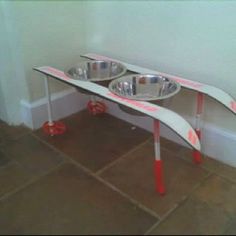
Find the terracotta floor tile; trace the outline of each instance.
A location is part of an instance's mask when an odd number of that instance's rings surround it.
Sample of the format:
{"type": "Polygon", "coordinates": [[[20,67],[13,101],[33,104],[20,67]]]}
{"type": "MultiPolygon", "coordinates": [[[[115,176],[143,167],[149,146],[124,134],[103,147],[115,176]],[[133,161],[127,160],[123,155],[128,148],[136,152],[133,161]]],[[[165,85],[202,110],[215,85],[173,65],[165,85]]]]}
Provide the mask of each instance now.
{"type": "Polygon", "coordinates": [[[0,121],[0,145],[4,145],[8,143],[10,141],[18,139],[21,136],[25,134],[30,132],[31,131],[27,128],[23,126],[10,126],[5,123],[2,121],[0,121]]]}
{"type": "MultiPolygon", "coordinates": [[[[0,169],[0,197],[2,197],[4,195],[16,190],[18,188],[23,185],[28,181],[30,180],[32,176],[28,173],[26,172],[24,168],[23,168],[18,164],[14,162],[9,162],[5,167],[1,168],[0,169]]],[[[0,221],[1,223],[1,218],[0,221]]]]}
{"type": "Polygon", "coordinates": [[[218,161],[213,159],[214,158],[205,157],[204,161],[203,166],[209,170],[214,172],[215,173],[225,177],[232,181],[236,182],[236,168],[222,163],[218,161]]]}
{"type": "Polygon", "coordinates": [[[224,227],[226,227],[230,218],[224,212],[222,209],[212,207],[203,202],[191,199],[186,202],[175,211],[163,222],[153,230],[150,234],[153,235],[222,235],[224,231],[224,227]]]}
{"type": "Polygon", "coordinates": [[[224,234],[224,232],[232,233],[234,231],[235,233],[235,220],[233,223],[231,219],[235,219],[236,211],[236,203],[235,199],[236,193],[236,185],[220,177],[213,175],[198,188],[187,202],[181,206],[174,212],[162,223],[151,233],[156,234],[188,234],[217,235],[224,234]],[[229,228],[230,223],[231,223],[231,227],[229,228]]]}
{"type": "Polygon", "coordinates": [[[154,151],[153,142],[151,138],[152,134],[138,128],[133,129],[132,125],[106,114],[99,116],[92,116],[84,111],[64,119],[69,131],[61,136],[53,137],[47,136],[40,130],[33,133],[56,148],[57,152],[39,140],[27,129],[23,127],[11,127],[0,121],[0,200],[0,234],[134,234],[144,234],[159,220],[137,206],[142,204],[162,217],[166,217],[150,234],[176,234],[180,235],[193,234],[224,234],[231,235],[236,233],[235,223],[236,219],[236,168],[225,165],[206,156],[201,166],[194,165],[192,161],[192,151],[165,139],[161,139],[161,154],[164,164],[165,181],[167,192],[165,196],[161,197],[155,192],[153,167],[154,157],[154,151]],[[106,166],[108,167],[99,175],[110,183],[136,200],[138,204],[133,204],[127,199],[82,171],[73,164],[65,163],[65,159],[60,151],[68,155],[73,159],[93,171],[97,171],[106,166]],[[109,167],[108,163],[120,159],[109,167]],[[41,177],[36,182],[35,177],[41,177]],[[35,181],[27,186],[28,182],[35,181]],[[24,189],[18,189],[24,185],[24,189]]]}
{"type": "Polygon", "coordinates": [[[136,146],[148,139],[152,135],[149,133],[141,129],[137,128],[133,130],[132,125],[106,114],[96,117],[89,115],[87,111],[85,111],[72,116],[64,120],[68,127],[68,132],[62,135],[53,137],[47,136],[39,129],[36,133],[38,136],[49,143],[86,167],[94,171],[96,171],[102,168],[136,146]]]}
{"type": "Polygon", "coordinates": [[[2,150],[7,158],[15,161],[21,165],[29,175],[34,176],[43,174],[54,168],[58,165],[64,161],[64,158],[60,155],[31,135],[27,133],[27,135],[22,136],[19,140],[11,142],[11,143],[2,147],[2,150]]]}
{"type": "Polygon", "coordinates": [[[192,197],[207,203],[210,205],[217,207],[223,208],[225,212],[231,215],[232,215],[236,214],[236,199],[235,201],[236,193],[236,184],[233,184],[233,183],[222,178],[214,175],[209,179],[196,191],[192,197]]]}
{"type": "Polygon", "coordinates": [[[70,164],[65,164],[58,170],[38,181],[21,191],[0,203],[0,234],[49,234],[53,235],[58,234],[98,234],[102,235],[121,234],[142,234],[157,221],[157,219],[140,209],[118,194],[72,165],[70,164]]]}
{"type": "MultiPolygon", "coordinates": [[[[206,168],[208,170],[224,177],[235,182],[236,182],[236,168],[231,166],[227,165],[207,156],[204,155],[202,156],[203,160],[202,167],[206,168]]],[[[185,159],[185,160],[190,161],[192,160],[192,152],[191,150],[186,148],[182,148],[180,153],[177,155],[179,155],[185,159]]]]}
{"type": "Polygon", "coordinates": [[[223,234],[224,235],[236,235],[236,222],[235,224],[236,220],[236,214],[230,221],[229,227],[227,229],[223,234]]]}
{"type": "Polygon", "coordinates": [[[31,179],[32,175],[31,175],[21,166],[18,163],[11,159],[6,157],[6,156],[1,150],[2,146],[0,149],[0,198],[4,195],[9,193],[15,190],[24,184],[31,179]]]}
{"type": "Polygon", "coordinates": [[[143,204],[153,210],[161,216],[162,216],[172,209],[188,195],[198,183],[206,177],[208,173],[204,170],[188,163],[181,159],[173,155],[173,153],[163,150],[161,155],[163,159],[165,178],[167,193],[164,197],[161,197],[155,192],[154,183],[153,164],[154,160],[154,149],[153,144],[148,143],[143,146],[120,161],[115,165],[100,175],[111,183],[118,187],[143,204]]]}
{"type": "MultiPolygon", "coordinates": [[[[184,147],[183,146],[171,141],[171,140],[166,139],[162,137],[161,138],[160,142],[161,144],[161,148],[174,152],[177,155],[181,152],[184,147]]],[[[153,143],[153,139],[149,141],[151,142],[152,143],[153,143]]]]}
{"type": "Polygon", "coordinates": [[[10,161],[10,158],[9,160],[1,150],[0,148],[0,168],[1,168],[7,165],[10,161]]]}

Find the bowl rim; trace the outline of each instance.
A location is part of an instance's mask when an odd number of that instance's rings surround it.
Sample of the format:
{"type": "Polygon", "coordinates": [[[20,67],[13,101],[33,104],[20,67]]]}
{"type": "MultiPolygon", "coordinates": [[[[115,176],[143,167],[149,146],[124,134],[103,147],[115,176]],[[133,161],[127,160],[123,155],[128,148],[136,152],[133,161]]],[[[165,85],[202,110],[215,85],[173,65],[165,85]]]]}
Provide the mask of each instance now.
{"type": "Polygon", "coordinates": [[[115,79],[109,83],[108,87],[109,91],[120,97],[121,97],[132,100],[143,101],[154,101],[166,99],[171,97],[175,95],[180,91],[181,87],[181,86],[179,83],[172,79],[162,75],[158,74],[133,74],[125,76],[115,79]],[[133,76],[144,77],[149,77],[151,78],[155,76],[156,77],[161,77],[167,79],[176,85],[176,90],[170,94],[159,97],[158,96],[151,98],[145,98],[126,95],[123,95],[113,90],[112,88],[116,82],[126,82],[124,81],[128,78],[132,78],[133,76]]]}
{"type": "Polygon", "coordinates": [[[114,61],[108,60],[88,60],[86,61],[81,61],[77,63],[72,66],[69,67],[69,66],[64,70],[64,74],[70,78],[76,80],[91,82],[107,81],[112,80],[113,80],[122,76],[127,72],[127,70],[126,66],[122,63],[114,61]],[[122,70],[119,74],[112,76],[103,78],[99,78],[85,79],[75,78],[71,76],[68,72],[71,68],[76,67],[83,64],[87,63],[90,62],[92,63],[97,62],[110,62],[118,64],[122,69],[122,70]]]}

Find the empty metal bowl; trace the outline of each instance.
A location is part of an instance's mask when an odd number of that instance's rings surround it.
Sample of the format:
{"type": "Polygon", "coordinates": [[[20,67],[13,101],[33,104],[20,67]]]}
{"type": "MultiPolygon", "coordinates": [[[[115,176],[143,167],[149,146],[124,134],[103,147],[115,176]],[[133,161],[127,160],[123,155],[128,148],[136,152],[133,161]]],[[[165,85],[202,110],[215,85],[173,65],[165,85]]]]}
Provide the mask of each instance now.
{"type": "MultiPolygon", "coordinates": [[[[68,69],[67,69],[63,72],[69,77],[76,80],[80,80],[94,82],[104,86],[108,86],[110,80],[117,78],[125,74],[126,70],[126,67],[122,64],[117,62],[111,61],[102,61],[98,60],[92,61],[93,60],[89,61],[82,61],[73,66],[68,69]]],[[[80,91],[84,93],[90,94],[91,93],[81,89],[77,89],[80,91]]]]}
{"type": "MultiPolygon", "coordinates": [[[[113,93],[121,97],[133,100],[148,101],[154,103],[158,105],[168,105],[170,102],[170,98],[176,94],[180,91],[180,85],[176,82],[168,78],[159,75],[143,74],[133,74],[135,75],[130,75],[119,78],[112,81],[109,85],[109,90],[113,93]]],[[[122,110],[128,113],[135,115],[144,115],[144,114],[122,105],[119,105],[122,110]]]]}
{"type": "Polygon", "coordinates": [[[65,74],[69,77],[73,79],[87,81],[95,82],[102,81],[111,80],[121,76],[126,72],[126,69],[124,65],[120,63],[112,61],[99,61],[95,60],[97,61],[83,61],[71,67],[65,71],[65,74]]]}

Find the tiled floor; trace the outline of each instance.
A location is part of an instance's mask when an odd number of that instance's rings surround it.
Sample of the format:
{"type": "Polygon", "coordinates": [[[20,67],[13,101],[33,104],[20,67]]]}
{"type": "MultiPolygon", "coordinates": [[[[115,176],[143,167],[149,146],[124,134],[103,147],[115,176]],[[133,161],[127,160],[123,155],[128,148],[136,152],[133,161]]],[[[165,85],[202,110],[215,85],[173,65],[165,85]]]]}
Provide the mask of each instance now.
{"type": "Polygon", "coordinates": [[[169,141],[162,139],[162,157],[164,161],[165,177],[167,192],[164,197],[159,196],[154,189],[153,165],[154,157],[152,134],[108,115],[93,117],[83,111],[64,120],[69,129],[64,135],[55,137],[47,136],[40,130],[34,132],[22,127],[10,127],[0,121],[0,234],[130,234],[180,234],[236,234],[236,169],[219,163],[209,158],[205,158],[202,166],[197,166],[192,163],[190,151],[169,141]]]}

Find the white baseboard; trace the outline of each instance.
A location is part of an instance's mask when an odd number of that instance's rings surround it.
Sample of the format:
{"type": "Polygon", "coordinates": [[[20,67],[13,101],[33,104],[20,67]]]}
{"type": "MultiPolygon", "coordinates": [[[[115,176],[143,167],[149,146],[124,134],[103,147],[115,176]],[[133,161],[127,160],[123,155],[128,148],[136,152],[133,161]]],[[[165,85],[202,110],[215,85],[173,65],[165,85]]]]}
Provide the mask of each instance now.
{"type": "MultiPolygon", "coordinates": [[[[76,89],[72,88],[56,93],[52,94],[51,98],[52,106],[53,120],[57,120],[68,116],[79,111],[83,110],[86,106],[88,100],[88,96],[84,94],[79,93],[76,89]]],[[[47,101],[45,97],[34,102],[30,103],[24,100],[21,101],[21,105],[22,123],[26,126],[34,130],[40,128],[44,122],[48,120],[47,105],[47,101]]]]}
{"type": "MultiPolygon", "coordinates": [[[[226,164],[236,167],[236,133],[221,128],[208,123],[204,122],[202,126],[202,152],[206,155],[226,164]]],[[[116,117],[126,121],[151,132],[152,132],[153,128],[153,122],[152,118],[146,117],[141,117],[130,115],[120,110],[117,104],[109,101],[105,101],[108,107],[108,113],[116,117]]],[[[161,123],[161,136],[180,144],[184,146],[189,147],[182,139],[171,130],[167,127],[161,123]]],[[[183,117],[191,124],[194,128],[194,119],[191,117],[183,117]]]]}
{"type": "MultiPolygon", "coordinates": [[[[229,165],[236,167],[236,133],[221,128],[205,122],[202,129],[202,151],[205,155],[209,156],[229,165]]],[[[85,108],[90,96],[79,93],[76,89],[72,88],[52,95],[52,104],[54,121],[60,119],[82,110],[85,108]]],[[[39,129],[47,119],[47,106],[46,99],[44,98],[32,103],[21,100],[22,119],[23,123],[28,127],[32,129],[39,129]]],[[[146,117],[133,116],[121,111],[117,104],[109,101],[105,101],[108,107],[108,113],[116,117],[126,121],[151,132],[152,132],[153,126],[152,118],[146,117]]],[[[189,147],[182,139],[166,126],[162,124],[161,127],[161,136],[180,144],[189,147]]],[[[194,124],[194,119],[191,117],[184,117],[190,124],[194,124]]]]}

